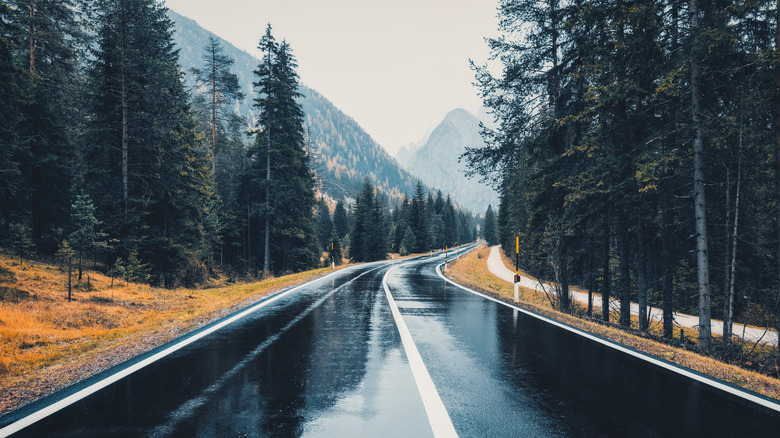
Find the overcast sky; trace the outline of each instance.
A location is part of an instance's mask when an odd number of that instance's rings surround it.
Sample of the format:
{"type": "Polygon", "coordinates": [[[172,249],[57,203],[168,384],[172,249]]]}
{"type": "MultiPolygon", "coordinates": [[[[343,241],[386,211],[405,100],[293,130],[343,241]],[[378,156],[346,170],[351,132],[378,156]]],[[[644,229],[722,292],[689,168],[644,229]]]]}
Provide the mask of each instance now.
{"type": "Polygon", "coordinates": [[[256,46],[269,21],[275,37],[289,42],[297,59],[302,82],[320,92],[344,112],[355,119],[377,142],[393,154],[401,146],[420,139],[426,131],[439,123],[450,110],[461,107],[475,113],[482,104],[473,85],[474,76],[469,67],[469,58],[482,65],[490,54],[483,38],[496,34],[498,0],[166,0],[166,5],[240,48],[257,55],[256,46]]]}

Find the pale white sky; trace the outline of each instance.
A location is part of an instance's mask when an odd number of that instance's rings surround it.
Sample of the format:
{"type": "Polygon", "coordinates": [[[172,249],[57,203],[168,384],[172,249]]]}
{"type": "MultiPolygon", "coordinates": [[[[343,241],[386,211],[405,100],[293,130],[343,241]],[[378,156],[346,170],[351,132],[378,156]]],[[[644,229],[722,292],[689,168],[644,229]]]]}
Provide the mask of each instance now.
{"type": "Polygon", "coordinates": [[[490,54],[483,38],[497,34],[497,0],[165,0],[166,5],[242,49],[256,55],[256,46],[269,21],[275,37],[289,42],[298,61],[301,81],[318,91],[355,120],[381,145],[393,154],[401,146],[420,139],[426,131],[438,124],[450,110],[461,107],[475,113],[481,105],[467,60],[472,59],[478,64],[484,64],[490,54]]]}

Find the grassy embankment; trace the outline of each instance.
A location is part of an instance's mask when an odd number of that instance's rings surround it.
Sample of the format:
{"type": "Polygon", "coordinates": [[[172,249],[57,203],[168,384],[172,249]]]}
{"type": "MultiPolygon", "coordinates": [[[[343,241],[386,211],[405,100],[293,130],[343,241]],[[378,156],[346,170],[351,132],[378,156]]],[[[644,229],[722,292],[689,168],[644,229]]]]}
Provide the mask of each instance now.
{"type": "Polygon", "coordinates": [[[331,272],[330,267],[251,283],[204,289],[162,289],[115,280],[112,288],[110,278],[92,271],[85,272],[82,282],[77,284],[74,272],[73,301],[67,301],[67,275],[56,266],[32,261],[20,261],[0,251],[0,413],[6,412],[120,363],[170,341],[183,334],[273,293],[310,280],[331,272]],[[87,286],[87,273],[91,279],[87,286]]]}
{"type": "MultiPolygon", "coordinates": [[[[610,326],[576,316],[585,314],[585,308],[576,302],[573,314],[566,314],[553,309],[544,293],[521,287],[519,306],[537,313],[655,356],[705,374],[773,398],[780,399],[780,380],[759,373],[721,362],[686,349],[673,346],[610,326]]],[[[513,301],[513,285],[494,276],[487,268],[487,260],[490,249],[484,246],[449,265],[446,276],[463,285],[510,303],[513,301]]],[[[698,333],[693,329],[685,329],[685,336],[689,342],[695,342],[698,333]]],[[[651,333],[659,334],[662,329],[658,323],[651,325],[651,333]]],[[[594,308],[594,315],[600,314],[601,308],[594,308]]],[[[618,314],[613,312],[615,321],[618,314]]],[[[633,324],[637,324],[635,318],[633,324]]]]}

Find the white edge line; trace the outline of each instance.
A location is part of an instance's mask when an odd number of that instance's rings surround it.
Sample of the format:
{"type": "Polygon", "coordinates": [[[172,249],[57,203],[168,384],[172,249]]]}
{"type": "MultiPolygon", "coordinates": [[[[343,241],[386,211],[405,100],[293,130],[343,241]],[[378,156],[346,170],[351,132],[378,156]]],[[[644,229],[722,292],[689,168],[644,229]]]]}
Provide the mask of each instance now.
{"type": "Polygon", "coordinates": [[[274,295],[194,335],[188,337],[141,361],[119,371],[77,392],[28,415],[0,429],[0,437],[6,437],[23,429],[108,386],[133,373],[159,360],[244,317],[311,283],[319,281],[343,271],[338,270],[274,295]]]}
{"type": "Polygon", "coordinates": [[[687,377],[755,403],[780,413],[780,403],[756,395],[732,386],[712,377],[705,376],[696,372],[662,360],[606,339],[533,312],[484,294],[459,284],[444,276],[440,270],[441,264],[436,267],[437,274],[446,281],[466,291],[480,296],[521,312],[528,315],[614,349],[687,377]]]}
{"type": "Polygon", "coordinates": [[[385,274],[382,282],[391,310],[393,317],[399,332],[406,355],[425,408],[434,437],[457,437],[452,421],[439,395],[407,327],[387,285],[386,280],[388,273],[394,268],[390,268],[385,274]]]}

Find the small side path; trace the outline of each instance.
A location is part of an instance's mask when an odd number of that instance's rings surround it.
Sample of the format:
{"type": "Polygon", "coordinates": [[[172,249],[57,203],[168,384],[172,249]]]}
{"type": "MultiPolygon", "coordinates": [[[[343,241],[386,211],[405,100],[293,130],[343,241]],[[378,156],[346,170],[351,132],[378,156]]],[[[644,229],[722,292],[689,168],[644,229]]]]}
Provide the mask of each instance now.
{"type": "MultiPolygon", "coordinates": [[[[734,323],[733,328],[734,337],[743,337],[747,341],[754,342],[759,341],[764,344],[777,345],[777,331],[748,327],[734,323]]],[[[487,262],[488,270],[497,277],[508,282],[513,282],[514,272],[505,266],[499,252],[499,246],[492,246],[487,262]]],[[[698,317],[674,312],[674,323],[679,327],[697,328],[698,324],[698,317]]],[[[539,281],[521,276],[520,286],[534,290],[543,291],[539,281]]],[[[712,335],[723,335],[723,321],[712,319],[712,335]]],[[[584,293],[571,291],[572,299],[587,305],[588,295],[584,293]]],[[[662,310],[657,308],[650,308],[650,320],[657,321],[662,321],[662,310]]],[[[601,295],[593,294],[593,307],[601,307],[601,295]]],[[[639,310],[638,304],[631,302],[631,315],[639,315],[639,310]]],[[[619,308],[619,301],[615,299],[610,299],[611,308],[619,308]]]]}

